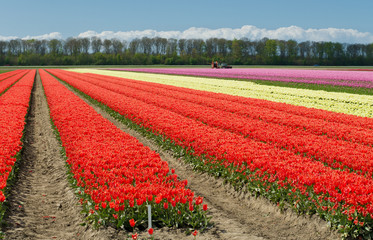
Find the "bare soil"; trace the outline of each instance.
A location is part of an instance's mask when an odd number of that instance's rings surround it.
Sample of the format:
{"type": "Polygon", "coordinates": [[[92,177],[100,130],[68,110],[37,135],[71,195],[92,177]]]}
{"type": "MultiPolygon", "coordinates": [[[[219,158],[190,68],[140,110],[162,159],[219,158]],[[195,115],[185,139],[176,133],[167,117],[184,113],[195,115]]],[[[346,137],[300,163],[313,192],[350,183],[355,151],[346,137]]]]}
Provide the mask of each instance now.
{"type": "MultiPolygon", "coordinates": [[[[25,131],[25,142],[18,180],[12,191],[9,201],[11,206],[6,220],[9,224],[4,230],[6,239],[127,239],[131,233],[115,230],[111,228],[102,228],[98,231],[90,227],[80,225],[84,222],[84,215],[80,213],[81,209],[70,185],[67,180],[65,161],[60,155],[61,147],[53,132],[49,118],[49,111],[39,76],[38,75],[32,95],[31,108],[25,131]]],[[[230,185],[224,185],[222,180],[214,178],[205,174],[197,173],[179,159],[173,157],[172,153],[160,149],[155,143],[116,120],[100,108],[84,100],[103,116],[111,121],[120,129],[135,137],[146,146],[158,152],[163,160],[167,161],[170,167],[174,168],[180,179],[187,179],[189,188],[204,198],[204,203],[208,204],[209,212],[214,226],[208,230],[197,235],[197,239],[339,239],[338,235],[331,231],[327,223],[316,217],[310,217],[298,216],[289,210],[282,214],[276,206],[264,199],[252,197],[248,194],[236,192],[230,185]]],[[[195,239],[190,235],[186,235],[186,229],[174,229],[165,228],[154,230],[155,239],[195,239]]],[[[145,232],[139,232],[139,239],[146,239],[149,235],[145,232]]]]}

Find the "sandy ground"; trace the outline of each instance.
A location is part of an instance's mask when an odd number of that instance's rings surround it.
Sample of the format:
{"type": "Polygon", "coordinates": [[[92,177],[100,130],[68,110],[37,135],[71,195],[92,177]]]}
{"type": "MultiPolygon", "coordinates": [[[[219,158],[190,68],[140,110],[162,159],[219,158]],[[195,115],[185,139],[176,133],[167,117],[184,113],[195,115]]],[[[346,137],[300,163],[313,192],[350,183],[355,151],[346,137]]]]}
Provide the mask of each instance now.
{"type": "MultiPolygon", "coordinates": [[[[98,231],[93,229],[89,226],[83,226],[84,220],[84,215],[80,213],[81,208],[67,180],[65,161],[60,154],[61,147],[52,130],[49,118],[49,111],[39,76],[37,76],[34,89],[32,93],[31,109],[27,122],[25,133],[25,142],[18,180],[13,189],[9,198],[10,206],[6,220],[8,224],[4,230],[6,239],[127,239],[130,233],[115,230],[111,228],[102,228],[98,231]]],[[[254,198],[247,194],[235,192],[232,187],[223,184],[222,180],[216,179],[207,175],[194,172],[191,167],[173,157],[172,153],[162,150],[154,143],[114,119],[108,114],[99,108],[90,104],[97,111],[112,122],[119,128],[140,140],[143,144],[158,152],[162,158],[174,169],[181,179],[187,179],[189,188],[193,190],[196,194],[204,197],[204,203],[208,203],[210,216],[214,225],[211,229],[197,235],[197,239],[338,239],[338,235],[331,231],[325,222],[315,218],[300,217],[289,211],[282,213],[275,206],[264,199],[254,198]]],[[[165,228],[154,230],[155,239],[194,239],[192,235],[187,236],[184,229],[172,229],[165,228]]],[[[149,235],[145,232],[140,233],[140,239],[146,239],[149,235]]]]}

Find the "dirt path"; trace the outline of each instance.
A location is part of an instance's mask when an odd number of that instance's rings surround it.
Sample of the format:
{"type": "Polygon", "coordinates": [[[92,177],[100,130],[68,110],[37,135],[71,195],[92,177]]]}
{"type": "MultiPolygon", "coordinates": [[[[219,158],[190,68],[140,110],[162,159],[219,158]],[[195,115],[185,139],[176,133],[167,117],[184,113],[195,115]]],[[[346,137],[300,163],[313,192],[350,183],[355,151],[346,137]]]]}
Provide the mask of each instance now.
{"type": "MultiPolygon", "coordinates": [[[[250,197],[248,194],[238,193],[229,186],[224,185],[222,180],[216,179],[207,175],[194,172],[191,167],[185,164],[180,160],[173,157],[171,153],[160,149],[154,142],[144,137],[137,132],[127,127],[112,117],[100,108],[84,100],[103,116],[113,122],[117,127],[135,137],[145,145],[158,152],[163,160],[167,161],[170,167],[174,169],[181,179],[187,179],[189,188],[193,190],[196,194],[204,197],[204,202],[208,204],[213,221],[215,225],[212,229],[200,235],[200,239],[296,239],[338,239],[338,235],[330,230],[326,223],[320,220],[316,217],[310,218],[300,217],[290,211],[281,214],[276,206],[264,199],[250,197]]],[[[176,230],[162,229],[157,231],[157,236],[161,239],[186,239],[186,235],[176,230]]],[[[189,236],[188,239],[194,239],[189,236]]]]}
{"type": "Polygon", "coordinates": [[[24,146],[18,179],[15,185],[12,189],[9,199],[10,207],[6,221],[7,225],[4,230],[6,239],[104,239],[110,236],[105,232],[98,232],[80,225],[84,220],[82,214],[80,214],[81,209],[71,187],[68,182],[66,173],[65,160],[61,157],[60,150],[60,145],[55,136],[51,127],[49,116],[49,111],[39,76],[37,75],[36,81],[33,89],[30,110],[25,131],[24,146]]]}

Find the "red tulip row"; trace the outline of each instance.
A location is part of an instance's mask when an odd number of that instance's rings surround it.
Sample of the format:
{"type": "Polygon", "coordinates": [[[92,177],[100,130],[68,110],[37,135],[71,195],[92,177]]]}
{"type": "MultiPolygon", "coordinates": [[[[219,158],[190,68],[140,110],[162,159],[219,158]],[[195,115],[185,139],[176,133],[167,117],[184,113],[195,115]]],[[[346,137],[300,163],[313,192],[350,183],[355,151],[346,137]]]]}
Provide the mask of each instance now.
{"type": "Polygon", "coordinates": [[[0,81],[1,81],[14,75],[20,72],[24,72],[27,70],[13,70],[15,71],[11,71],[0,74],[0,81]]]}
{"type": "MultiPolygon", "coordinates": [[[[11,71],[12,75],[8,75],[11,73],[4,73],[7,74],[5,78],[2,78],[4,79],[0,81],[0,95],[8,88],[17,81],[29,71],[27,70],[18,70],[14,71],[11,71]]],[[[0,76],[3,75],[2,73],[0,76]]]]}
{"type": "Polygon", "coordinates": [[[197,157],[199,162],[195,162],[199,167],[216,175],[222,175],[232,182],[244,182],[248,188],[277,201],[287,200],[293,203],[296,208],[302,207],[306,210],[313,209],[335,226],[340,225],[343,229],[347,224],[349,230],[354,228],[360,230],[360,226],[366,225],[371,226],[373,222],[373,180],[347,171],[334,170],[316,161],[296,155],[288,151],[284,151],[267,144],[250,139],[203,123],[168,110],[106,89],[70,76],[62,71],[50,70],[50,72],[77,89],[109,107],[134,122],[157,135],[165,136],[165,140],[170,139],[173,144],[183,147],[188,153],[197,157]]]}
{"type": "MultiPolygon", "coordinates": [[[[259,119],[267,122],[301,129],[309,133],[317,135],[325,135],[331,138],[345,140],[368,145],[373,145],[373,119],[339,113],[334,113],[323,110],[305,108],[303,107],[257,99],[252,99],[227,95],[182,88],[154,83],[150,83],[127,79],[125,82],[120,78],[105,76],[100,76],[95,74],[80,74],[81,80],[86,75],[85,80],[100,79],[112,83],[137,89],[159,95],[167,96],[178,99],[217,109],[255,119],[259,119]]],[[[79,74],[70,72],[71,76],[78,76],[79,74]]]]}
{"type": "Polygon", "coordinates": [[[2,190],[7,186],[7,181],[12,171],[16,158],[16,154],[21,150],[22,146],[21,137],[22,139],[25,122],[25,119],[29,104],[31,92],[36,70],[22,71],[21,75],[18,74],[14,81],[21,79],[6,92],[0,96],[0,174],[0,202],[5,202],[5,197],[2,190]]]}
{"type": "Polygon", "coordinates": [[[202,198],[194,196],[193,192],[186,188],[187,182],[178,180],[173,170],[170,172],[167,162],[163,161],[158,154],[143,145],[136,139],[118,129],[111,122],[104,118],[91,107],[61,84],[49,74],[42,70],[40,73],[50,109],[51,117],[59,133],[75,183],[81,190],[82,198],[81,203],[87,207],[88,214],[97,222],[109,221],[114,223],[119,227],[125,227],[129,219],[134,218],[141,226],[141,221],[147,219],[146,210],[146,204],[153,205],[153,221],[161,221],[167,225],[176,222],[181,225],[197,226],[201,227],[207,218],[202,210],[202,198]],[[194,223],[189,221],[194,218],[194,223]]]}
{"type": "MultiPolygon", "coordinates": [[[[341,140],[331,139],[324,135],[316,135],[303,130],[303,128],[292,127],[270,123],[257,119],[248,118],[242,114],[238,114],[219,109],[221,106],[218,100],[215,105],[211,100],[209,105],[194,103],[193,99],[181,100],[185,94],[181,93],[166,92],[159,89],[154,89],[142,82],[138,82],[136,87],[121,80],[120,84],[113,83],[114,79],[111,82],[110,77],[104,77],[101,80],[93,77],[86,77],[81,74],[71,73],[67,73],[67,75],[117,93],[157,106],[193,119],[201,121],[211,126],[216,127],[260,141],[277,146],[277,147],[287,149],[296,154],[300,153],[318,159],[332,167],[343,169],[347,167],[363,175],[373,176],[373,156],[371,147],[341,140]]],[[[283,116],[279,112],[277,118],[281,118],[285,122],[287,115],[283,116]]],[[[199,102],[208,102],[209,99],[200,97],[199,102]]],[[[240,105],[236,105],[232,102],[230,107],[239,109],[240,105]]],[[[343,125],[345,132],[350,131],[349,126],[343,125]]],[[[259,116],[265,115],[265,111],[261,113],[257,110],[259,116]]],[[[336,131],[343,128],[337,128],[333,131],[336,131]]],[[[373,139],[373,130],[370,136],[373,139]]]]}
{"type": "MultiPolygon", "coordinates": [[[[309,108],[302,106],[297,106],[289,104],[279,102],[275,102],[267,100],[235,96],[224,94],[214,93],[206,91],[197,91],[193,89],[173,87],[174,86],[165,86],[169,89],[173,89],[177,88],[180,92],[196,94],[196,95],[209,97],[214,99],[225,100],[229,102],[234,102],[239,103],[244,105],[253,106],[270,109],[299,116],[303,116],[312,119],[318,119],[323,120],[327,122],[334,123],[342,123],[351,126],[357,126],[357,127],[373,129],[373,118],[363,117],[341,113],[325,111],[326,110],[309,108]]],[[[154,86],[158,86],[163,84],[151,83],[146,83],[154,86]]],[[[87,73],[83,74],[91,77],[98,74],[91,74],[87,73]]],[[[126,81],[133,81],[137,82],[139,81],[126,79],[126,81]]],[[[121,79],[120,77],[115,79],[121,79]]]]}

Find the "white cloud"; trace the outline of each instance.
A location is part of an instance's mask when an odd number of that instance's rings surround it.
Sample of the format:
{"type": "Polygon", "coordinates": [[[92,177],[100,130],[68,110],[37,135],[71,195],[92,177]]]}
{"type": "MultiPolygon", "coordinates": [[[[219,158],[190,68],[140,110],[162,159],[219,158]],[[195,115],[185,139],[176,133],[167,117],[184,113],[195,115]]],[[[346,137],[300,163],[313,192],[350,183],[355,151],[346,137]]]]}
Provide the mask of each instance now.
{"type": "Polygon", "coordinates": [[[368,32],[359,32],[358,30],[350,29],[324,28],[326,29],[304,29],[298,26],[282,27],[277,29],[271,30],[250,25],[246,25],[242,27],[234,29],[230,28],[211,29],[207,28],[200,28],[192,27],[184,31],[158,31],[154,30],[132,31],[120,31],[116,32],[110,31],[104,31],[100,33],[93,31],[89,31],[79,34],[78,37],[91,37],[95,36],[104,39],[116,38],[129,41],[136,38],[148,37],[150,38],[155,37],[174,38],[179,39],[183,38],[187,39],[198,38],[206,39],[216,37],[216,38],[235,39],[247,38],[251,40],[258,40],[266,37],[270,39],[288,40],[291,39],[298,41],[327,41],[347,43],[373,43],[373,34],[368,32]]]}
{"type": "Polygon", "coordinates": [[[19,38],[23,40],[28,40],[32,39],[43,40],[58,39],[62,39],[62,34],[58,32],[53,32],[51,33],[45,34],[37,36],[28,36],[20,38],[21,37],[13,36],[1,36],[0,34],[0,40],[4,41],[8,41],[14,39],[19,39],[19,38]]]}
{"type": "MultiPolygon", "coordinates": [[[[92,30],[78,34],[76,37],[98,37],[102,39],[108,39],[117,38],[121,40],[131,41],[132,39],[146,37],[152,38],[157,37],[181,39],[181,38],[190,39],[201,39],[216,38],[235,39],[247,38],[251,40],[259,40],[265,37],[272,39],[287,40],[292,39],[298,41],[328,41],[346,43],[373,43],[373,34],[368,32],[360,32],[354,29],[341,29],[335,28],[313,29],[312,28],[306,29],[296,26],[283,27],[271,30],[250,25],[246,25],[235,29],[229,28],[225,28],[213,29],[192,27],[183,31],[159,31],[148,29],[150,30],[134,31],[120,31],[116,32],[112,31],[104,31],[100,33],[92,30]]],[[[52,38],[62,39],[62,34],[58,32],[51,33],[38,36],[27,36],[20,39],[54,39],[52,38]]],[[[9,40],[19,38],[14,36],[0,36],[0,40],[8,41],[9,40]]]]}
{"type": "Polygon", "coordinates": [[[0,34],[0,41],[8,41],[14,39],[18,38],[17,37],[13,36],[1,36],[0,34]]]}
{"type": "Polygon", "coordinates": [[[21,38],[24,40],[34,39],[41,40],[59,39],[62,39],[62,34],[58,32],[52,32],[52,33],[36,36],[28,36],[21,38]]]}

